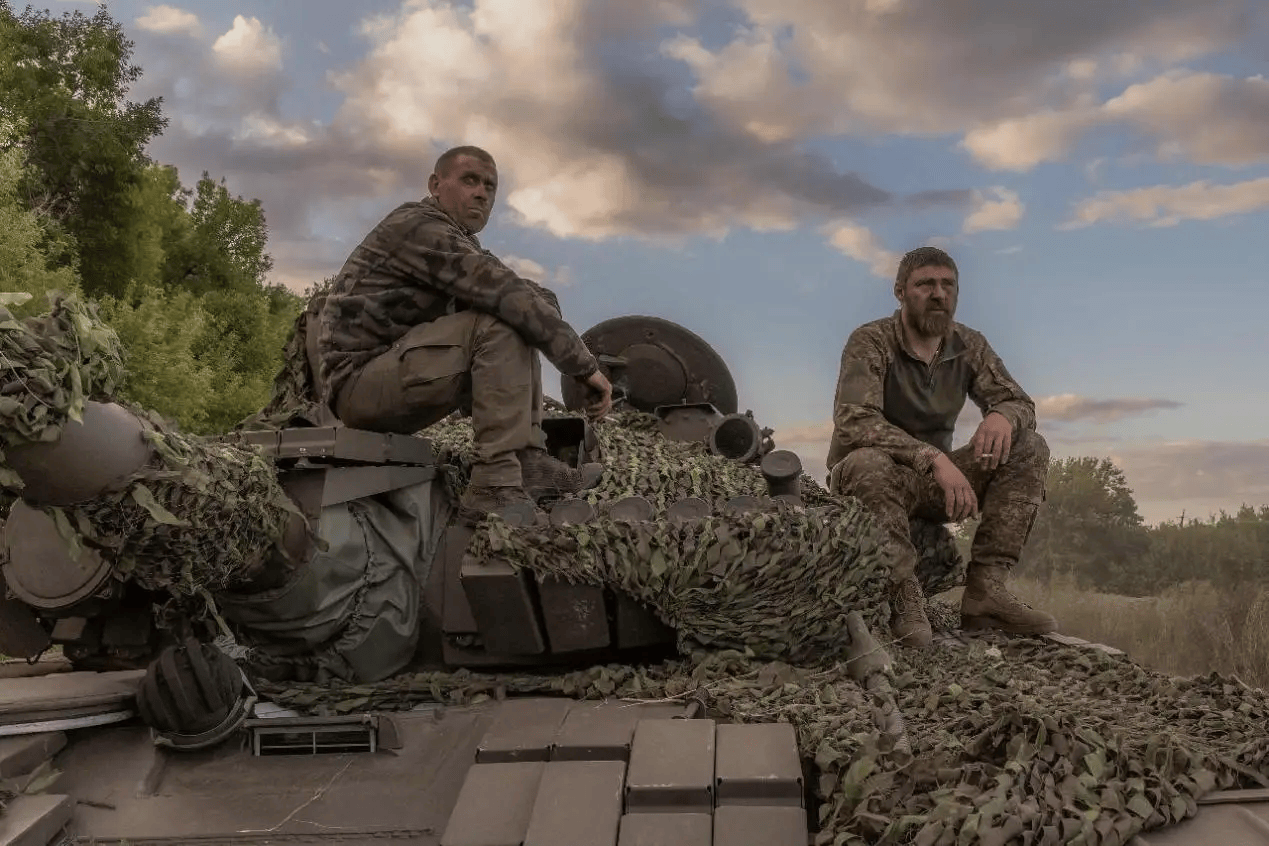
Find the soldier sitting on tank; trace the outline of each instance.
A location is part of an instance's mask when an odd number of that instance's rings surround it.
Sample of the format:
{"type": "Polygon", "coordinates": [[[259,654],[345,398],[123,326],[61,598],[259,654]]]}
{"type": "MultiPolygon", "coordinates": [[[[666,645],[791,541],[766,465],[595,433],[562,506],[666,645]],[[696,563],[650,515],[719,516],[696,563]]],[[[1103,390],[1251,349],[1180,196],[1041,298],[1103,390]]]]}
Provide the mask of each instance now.
{"type": "Polygon", "coordinates": [[[965,629],[992,628],[1015,634],[1039,634],[1056,630],[1056,619],[1023,603],[1005,588],[1007,577],[1018,561],[1044,497],[1050,449],[1036,429],[1034,402],[1014,380],[982,334],[954,321],[959,283],[957,266],[947,253],[935,247],[920,247],[902,257],[893,291],[901,307],[892,316],[864,324],[852,333],[843,351],[834,405],[834,429],[827,461],[832,492],[856,497],[875,514],[895,555],[891,578],[892,632],[904,644],[923,648],[932,642],[932,632],[915,572],[918,556],[910,537],[911,517],[942,523],[957,522],[982,513],[974,539],[961,606],[962,624],[965,629]],[[969,444],[952,451],[953,428],[968,395],[985,415],[969,444]]]}
{"type": "Polygon", "coordinates": [[[589,391],[588,416],[601,417],[611,409],[611,387],[591,352],[562,316],[554,293],[516,274],[482,246],[476,237],[489,220],[497,189],[497,169],[489,152],[466,145],[442,153],[428,182],[429,197],[404,203],[387,215],[353,251],[335,280],[320,314],[319,347],[323,400],[349,428],[412,434],[463,408],[471,411],[475,452],[469,486],[460,503],[460,516],[470,522],[506,506],[579,491],[596,484],[603,469],[598,464],[574,469],[547,454],[541,423],[543,407],[539,350],[563,374],[584,383],[589,391]]]}

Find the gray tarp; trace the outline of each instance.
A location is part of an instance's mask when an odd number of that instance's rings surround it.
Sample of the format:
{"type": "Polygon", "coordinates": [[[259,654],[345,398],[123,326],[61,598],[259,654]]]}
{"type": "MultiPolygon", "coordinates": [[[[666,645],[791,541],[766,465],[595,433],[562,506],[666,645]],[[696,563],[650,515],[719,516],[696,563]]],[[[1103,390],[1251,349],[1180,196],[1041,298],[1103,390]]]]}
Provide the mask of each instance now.
{"type": "Polygon", "coordinates": [[[409,661],[417,646],[423,586],[427,580],[450,509],[442,481],[433,480],[378,495],[323,507],[317,532],[329,548],[316,551],[294,581],[280,589],[247,597],[217,597],[225,618],[251,631],[253,644],[259,652],[278,657],[313,658],[331,675],[354,682],[378,681],[398,671],[409,661]]]}

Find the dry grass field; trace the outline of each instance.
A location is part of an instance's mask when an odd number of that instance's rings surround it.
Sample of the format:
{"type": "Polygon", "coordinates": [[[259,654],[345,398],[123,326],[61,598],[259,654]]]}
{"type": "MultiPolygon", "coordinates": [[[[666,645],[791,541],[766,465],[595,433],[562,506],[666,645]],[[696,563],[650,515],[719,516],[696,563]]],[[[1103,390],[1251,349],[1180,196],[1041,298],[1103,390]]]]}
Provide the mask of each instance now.
{"type": "Polygon", "coordinates": [[[1269,688],[1269,586],[1218,587],[1206,582],[1189,582],[1155,597],[1136,598],[1081,590],[1068,582],[1055,580],[1051,585],[1018,576],[1010,585],[1019,597],[1056,615],[1063,633],[1120,648],[1140,663],[1165,673],[1189,676],[1214,671],[1235,676],[1251,686],[1269,688]]]}

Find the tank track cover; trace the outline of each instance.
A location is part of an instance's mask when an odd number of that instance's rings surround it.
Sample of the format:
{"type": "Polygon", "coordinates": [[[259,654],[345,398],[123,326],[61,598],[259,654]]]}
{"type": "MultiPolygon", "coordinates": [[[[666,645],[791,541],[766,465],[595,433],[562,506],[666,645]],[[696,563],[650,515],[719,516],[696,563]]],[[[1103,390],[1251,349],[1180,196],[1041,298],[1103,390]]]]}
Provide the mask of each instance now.
{"type": "MultiPolygon", "coordinates": [[[[550,452],[570,463],[603,460],[606,476],[586,497],[545,503],[543,515],[509,511],[466,529],[452,517],[471,459],[470,423],[454,417],[410,438],[320,425],[298,410],[280,428],[251,423],[222,439],[194,438],[114,398],[122,361],[117,341],[88,305],[54,298],[50,315],[20,322],[1,312],[0,479],[11,503],[3,531],[0,679],[0,843],[379,843],[588,846],[846,844],[1269,843],[1269,697],[1230,678],[1167,679],[1113,650],[1061,635],[1027,638],[960,632],[953,606],[933,598],[934,649],[907,651],[873,637],[887,631],[886,554],[862,505],[830,494],[739,405],[728,368],[701,337],[656,317],[617,317],[583,335],[619,389],[616,414],[594,426],[572,412],[581,401],[569,383],[545,422],[550,452]]],[[[933,597],[963,581],[963,564],[945,527],[912,522],[925,592],[933,597]]],[[[305,356],[295,355],[279,378],[274,398],[312,400],[305,356]]],[[[306,350],[306,313],[287,349],[306,350]]]]}

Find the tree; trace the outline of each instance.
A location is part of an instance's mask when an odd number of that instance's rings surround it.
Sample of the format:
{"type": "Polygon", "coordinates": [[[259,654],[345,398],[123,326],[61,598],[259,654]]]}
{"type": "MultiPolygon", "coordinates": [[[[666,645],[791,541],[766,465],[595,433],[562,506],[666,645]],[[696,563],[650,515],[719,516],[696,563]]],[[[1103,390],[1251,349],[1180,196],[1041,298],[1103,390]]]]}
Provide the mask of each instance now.
{"type": "Polygon", "coordinates": [[[1149,536],[1122,471],[1108,458],[1079,457],[1051,461],[1046,483],[1047,494],[1024,555],[1027,567],[1044,576],[1060,573],[1070,574],[1086,586],[1117,592],[1139,593],[1150,590],[1152,579],[1141,563],[1149,547],[1149,536]]]}
{"type": "Polygon", "coordinates": [[[47,309],[47,293],[57,290],[72,292],[78,289],[78,280],[72,268],[66,266],[56,267],[56,262],[50,260],[49,253],[65,252],[69,245],[50,234],[50,222],[47,217],[27,209],[19,196],[25,174],[19,150],[11,149],[0,154],[0,292],[25,292],[35,295],[25,305],[11,309],[18,316],[40,313],[47,309]]]}
{"type": "Polygon", "coordinates": [[[29,8],[17,16],[8,2],[0,2],[0,120],[13,131],[5,149],[20,148],[29,166],[22,188],[28,207],[47,212],[75,239],[75,254],[56,257],[62,266],[77,264],[86,295],[120,294],[127,288],[136,259],[133,231],[139,210],[134,200],[146,164],[145,145],[166,126],[157,97],[140,104],[127,101],[127,87],[139,77],[142,70],[131,63],[133,45],[103,7],[91,18],[76,10],[55,19],[49,11],[29,8]]]}

